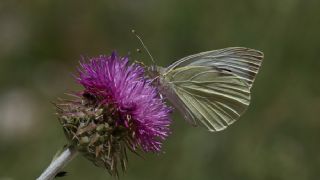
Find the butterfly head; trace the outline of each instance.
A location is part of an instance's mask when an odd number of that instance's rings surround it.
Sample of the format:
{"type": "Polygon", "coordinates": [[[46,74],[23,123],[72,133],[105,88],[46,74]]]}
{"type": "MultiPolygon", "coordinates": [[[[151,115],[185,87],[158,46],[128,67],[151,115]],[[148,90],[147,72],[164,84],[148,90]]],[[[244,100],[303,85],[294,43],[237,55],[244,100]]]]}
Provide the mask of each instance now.
{"type": "Polygon", "coordinates": [[[150,65],[152,66],[148,66],[146,69],[146,74],[149,78],[153,79],[159,77],[160,75],[159,67],[155,65],[150,65]]]}

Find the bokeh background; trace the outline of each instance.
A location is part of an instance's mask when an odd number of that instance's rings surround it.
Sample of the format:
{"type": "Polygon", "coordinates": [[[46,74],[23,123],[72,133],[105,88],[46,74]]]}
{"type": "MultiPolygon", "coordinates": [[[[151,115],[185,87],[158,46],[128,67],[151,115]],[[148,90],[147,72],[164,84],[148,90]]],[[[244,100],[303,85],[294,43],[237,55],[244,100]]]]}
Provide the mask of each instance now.
{"type": "MultiPolygon", "coordinates": [[[[147,154],[144,159],[130,155],[128,172],[120,178],[126,180],[156,179],[161,180],[264,180],[277,179],[300,180],[314,180],[320,178],[320,124],[319,120],[320,110],[320,59],[320,0],[142,0],[138,1],[126,0],[69,1],[53,0],[35,0],[29,1],[1,0],[0,5],[0,180],[35,179],[49,163],[57,150],[67,142],[54,113],[54,106],[50,103],[65,92],[82,89],[75,82],[73,77],[81,55],[91,57],[117,50],[122,55],[130,55],[131,59],[151,63],[150,59],[145,53],[137,54],[135,50],[141,47],[137,39],[129,32],[134,28],[142,37],[159,65],[166,66],[180,58],[197,52],[233,46],[243,46],[262,50],[265,54],[265,59],[253,89],[251,106],[240,120],[223,132],[211,133],[201,128],[193,128],[183,121],[178,113],[173,114],[172,134],[163,146],[164,154],[147,154]]],[[[104,169],[97,168],[90,162],[79,156],[64,169],[70,173],[63,179],[112,179],[104,169]]]]}

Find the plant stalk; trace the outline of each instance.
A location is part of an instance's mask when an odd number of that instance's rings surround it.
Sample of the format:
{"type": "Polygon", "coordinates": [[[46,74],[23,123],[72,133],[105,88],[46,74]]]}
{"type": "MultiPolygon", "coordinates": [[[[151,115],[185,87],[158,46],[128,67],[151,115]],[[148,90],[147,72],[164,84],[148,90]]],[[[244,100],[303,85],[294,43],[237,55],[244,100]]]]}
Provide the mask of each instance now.
{"type": "Polygon", "coordinates": [[[53,160],[47,168],[37,179],[38,180],[50,180],[54,179],[57,173],[65,166],[77,155],[77,151],[74,147],[70,146],[64,150],[58,157],[53,160]]]}

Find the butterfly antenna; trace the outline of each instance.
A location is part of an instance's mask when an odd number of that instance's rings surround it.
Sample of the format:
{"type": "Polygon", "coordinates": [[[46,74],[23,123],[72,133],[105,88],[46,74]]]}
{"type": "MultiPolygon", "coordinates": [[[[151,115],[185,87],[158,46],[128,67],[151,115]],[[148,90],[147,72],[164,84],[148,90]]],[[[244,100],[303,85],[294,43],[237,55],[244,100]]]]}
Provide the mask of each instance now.
{"type": "Polygon", "coordinates": [[[143,47],[146,51],[151,59],[151,60],[153,63],[154,65],[155,63],[155,61],[148,49],[144,43],[141,38],[136,32],[135,30],[130,31],[136,36],[142,45],[143,47]]]}

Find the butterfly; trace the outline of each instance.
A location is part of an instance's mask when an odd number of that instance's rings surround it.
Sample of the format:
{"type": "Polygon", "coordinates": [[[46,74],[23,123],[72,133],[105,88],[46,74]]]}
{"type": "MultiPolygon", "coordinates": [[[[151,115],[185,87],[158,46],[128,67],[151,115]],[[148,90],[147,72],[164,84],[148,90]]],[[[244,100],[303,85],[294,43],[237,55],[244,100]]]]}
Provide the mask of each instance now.
{"type": "Polygon", "coordinates": [[[245,111],[249,105],[250,101],[250,91],[260,67],[264,56],[262,52],[253,49],[241,47],[231,47],[228,48],[203,52],[185,57],[175,62],[166,68],[153,65],[148,68],[148,73],[149,77],[154,79],[155,83],[159,90],[173,105],[177,109],[181,112],[186,120],[190,122],[194,125],[200,125],[205,127],[210,131],[214,132],[223,130],[236,121],[245,111]]]}

